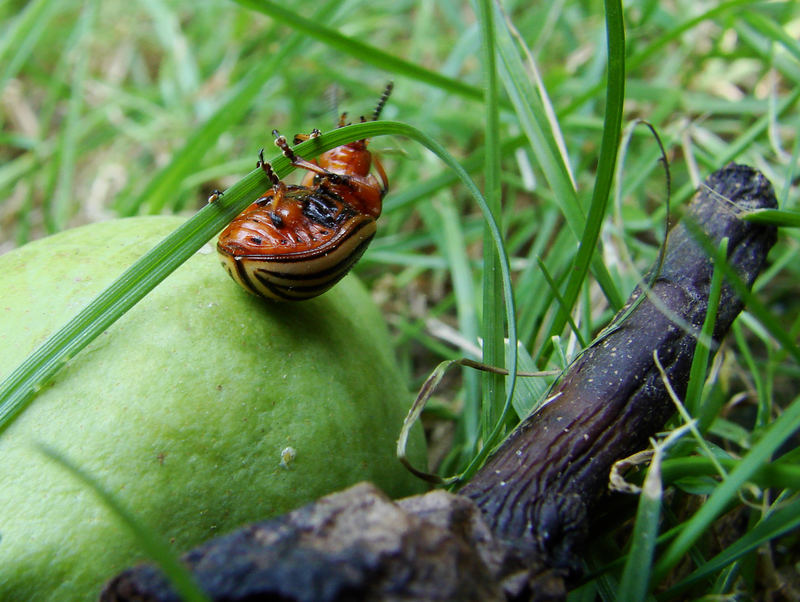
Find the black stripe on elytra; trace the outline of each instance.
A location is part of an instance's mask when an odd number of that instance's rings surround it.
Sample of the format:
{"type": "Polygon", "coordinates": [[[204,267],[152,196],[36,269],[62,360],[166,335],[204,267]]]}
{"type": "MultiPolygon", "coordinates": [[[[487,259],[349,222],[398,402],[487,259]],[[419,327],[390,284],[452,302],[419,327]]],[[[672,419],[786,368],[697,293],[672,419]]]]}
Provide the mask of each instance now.
{"type": "MultiPolygon", "coordinates": [[[[258,268],[254,271],[254,275],[262,284],[266,278],[279,278],[293,282],[301,283],[310,280],[315,280],[329,276],[334,282],[343,276],[362,256],[372,240],[372,237],[363,239],[356,248],[346,257],[337,263],[333,264],[331,267],[308,274],[296,274],[272,270],[265,268],[258,268]]],[[[307,288],[313,288],[312,285],[307,288]]]]}
{"type": "Polygon", "coordinates": [[[243,258],[234,256],[234,261],[236,268],[237,273],[241,281],[246,284],[247,288],[253,293],[258,294],[258,289],[254,285],[248,274],[246,268],[242,264],[241,259],[243,258]]]}
{"type": "Polygon", "coordinates": [[[310,280],[330,275],[334,275],[341,271],[349,269],[363,254],[373,237],[371,236],[361,241],[346,257],[326,269],[318,270],[308,274],[298,274],[290,272],[283,272],[269,268],[269,262],[264,262],[265,267],[254,270],[255,275],[261,280],[259,273],[268,274],[274,277],[289,280],[297,281],[310,280]]]}
{"type": "Polygon", "coordinates": [[[271,291],[284,298],[293,298],[282,291],[297,293],[295,297],[311,297],[323,292],[331,287],[344,277],[352,266],[363,254],[371,239],[364,239],[347,259],[337,264],[331,269],[304,276],[286,275],[262,269],[258,269],[253,272],[256,279],[271,291]],[[318,278],[324,275],[331,275],[331,277],[320,284],[304,286],[292,284],[296,282],[300,283],[305,280],[318,278]],[[278,277],[293,282],[288,285],[278,285],[271,278],[278,277]]]}

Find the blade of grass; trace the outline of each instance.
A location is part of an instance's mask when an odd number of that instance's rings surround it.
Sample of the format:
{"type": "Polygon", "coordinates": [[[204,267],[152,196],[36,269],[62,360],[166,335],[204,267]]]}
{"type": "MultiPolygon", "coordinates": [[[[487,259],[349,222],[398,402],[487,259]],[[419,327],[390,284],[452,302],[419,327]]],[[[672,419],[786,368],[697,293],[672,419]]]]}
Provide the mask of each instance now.
{"type": "Polygon", "coordinates": [[[545,279],[557,306],[565,311],[568,323],[572,331],[578,340],[582,349],[590,343],[585,338],[570,314],[559,289],[559,284],[549,272],[544,262],[539,260],[539,267],[545,279]]]}
{"type": "MultiPolygon", "coordinates": [[[[463,230],[452,199],[449,195],[443,195],[435,204],[435,209],[441,218],[439,230],[442,234],[441,251],[447,258],[455,294],[459,324],[459,331],[463,337],[472,343],[477,344],[479,333],[477,310],[475,306],[476,294],[463,230]]],[[[465,400],[461,418],[457,423],[458,435],[462,445],[461,455],[464,466],[472,458],[480,438],[480,375],[468,368],[462,368],[465,391],[465,400]]]]}
{"type": "Polygon", "coordinates": [[[671,599],[678,596],[699,582],[707,578],[748,554],[756,551],[763,545],[772,540],[796,530],[800,525],[800,499],[795,498],[787,505],[779,508],[764,518],[753,528],[735,542],[727,547],[716,556],[712,558],[688,576],[662,594],[663,599],[671,599]]]}
{"type": "Polygon", "coordinates": [[[158,564],[182,598],[190,602],[210,602],[210,600],[200,588],[190,573],[180,562],[172,552],[169,545],[151,529],[137,519],[133,512],[128,510],[93,477],[52,447],[41,443],[38,448],[44,455],[57,464],[83,485],[92,491],[132,534],[148,557],[158,564]]]}
{"type": "MultiPolygon", "coordinates": [[[[489,227],[492,241],[498,251],[505,304],[508,335],[509,340],[517,341],[515,310],[509,265],[502,234],[483,196],[458,162],[437,142],[422,132],[404,124],[393,122],[379,122],[390,129],[387,134],[405,135],[416,140],[433,152],[449,167],[455,171],[471,196],[478,204],[489,227]]],[[[492,449],[503,430],[503,420],[499,420],[480,451],[461,474],[454,479],[460,481],[467,480],[481,465],[492,449]]],[[[513,387],[507,387],[505,402],[501,416],[507,416],[513,400],[513,387]]],[[[516,370],[516,364],[509,361],[509,370],[516,370]]]]}
{"type": "Polygon", "coordinates": [[[72,50],[77,55],[71,72],[72,78],[70,94],[68,98],[67,111],[61,131],[56,159],[58,165],[56,185],[51,195],[46,198],[50,201],[45,205],[45,219],[49,233],[58,232],[65,228],[72,212],[74,195],[73,186],[76,161],[79,123],[83,106],[84,90],[87,77],[90,48],[89,42],[93,29],[97,11],[98,2],[94,0],[84,7],[74,32],[75,38],[72,42],[72,50]]]}
{"type": "MultiPolygon", "coordinates": [[[[665,484],[672,484],[685,477],[703,477],[707,476],[716,477],[719,473],[718,464],[722,465],[727,472],[734,470],[741,460],[718,455],[713,463],[708,457],[694,456],[667,459],[662,466],[662,479],[665,484]]],[[[750,481],[762,489],[774,488],[800,490],[800,467],[791,459],[780,458],[776,461],[760,467],[758,471],[750,477],[750,481]]]]}
{"type": "MultiPolygon", "coordinates": [[[[771,383],[769,374],[763,369],[754,352],[751,338],[746,336],[742,326],[743,320],[733,324],[732,331],[736,343],[740,364],[747,367],[753,381],[757,401],[756,405],[757,409],[753,428],[760,428],[769,422],[772,411],[771,397],[768,393],[768,389],[771,383]]],[[[764,335],[760,325],[755,323],[750,330],[760,338],[769,340],[769,337],[764,335]]]]}
{"type": "MultiPolygon", "coordinates": [[[[558,125],[551,120],[539,93],[531,83],[511,34],[498,8],[497,13],[497,43],[500,60],[500,73],[506,92],[510,98],[520,124],[529,142],[529,147],[536,158],[553,192],[553,198],[558,203],[570,229],[578,240],[581,232],[585,229],[586,216],[579,202],[566,158],[559,150],[557,141],[560,136],[558,125]]],[[[616,309],[621,307],[624,302],[601,258],[592,258],[593,272],[610,303],[616,309]]]]}
{"type": "Polygon", "coordinates": [[[634,528],[631,538],[631,546],[617,592],[620,600],[645,600],[649,587],[649,577],[657,541],[663,491],[660,471],[663,454],[662,446],[654,444],[654,453],[643,484],[639,499],[634,528]]]}
{"type": "Polygon", "coordinates": [[[742,18],[746,21],[768,39],[778,42],[794,57],[796,61],[800,62],[800,44],[787,31],[772,20],[759,13],[749,10],[743,13],[742,18]]]}
{"type": "Polygon", "coordinates": [[[570,228],[577,234],[583,229],[585,214],[579,202],[576,191],[565,156],[560,153],[556,141],[558,134],[556,130],[557,125],[549,121],[545,108],[527,73],[512,36],[498,8],[496,14],[497,44],[500,61],[500,73],[506,92],[510,98],[521,127],[529,142],[529,146],[537,160],[549,184],[570,228]]]}
{"type": "MultiPolygon", "coordinates": [[[[541,116],[548,126],[552,143],[557,150],[561,161],[567,172],[573,191],[578,189],[569,162],[569,156],[563,134],[551,100],[541,76],[540,71],[524,39],[507,14],[503,14],[501,5],[497,4],[498,18],[502,18],[508,30],[509,37],[504,39],[502,29],[498,28],[499,43],[504,46],[510,42],[512,37],[515,41],[521,55],[524,55],[526,67],[525,72],[529,76],[521,79],[525,81],[531,80],[535,86],[537,94],[531,96],[531,100],[536,99],[540,104],[541,116]]],[[[516,53],[509,53],[510,57],[515,57],[516,53]]]]}
{"type": "Polygon", "coordinates": [[[682,529],[661,556],[654,568],[652,581],[654,585],[659,584],[701,536],[708,531],[712,523],[737,495],[740,488],[764,465],[769,463],[774,453],[795,431],[800,420],[800,398],[797,398],[769,427],[765,428],[760,439],[740,462],[736,468],[730,472],[727,478],[719,484],[700,509],[684,524],[682,529]]]}
{"type": "Polygon", "coordinates": [[[763,62],[766,66],[785,77],[788,81],[796,85],[800,82],[800,66],[794,55],[797,49],[796,44],[786,46],[784,37],[773,37],[772,32],[753,25],[746,16],[734,22],[734,30],[743,45],[754,52],[763,62]],[[784,47],[789,54],[775,51],[777,45],[784,47]]]}
{"type": "MultiPolygon", "coordinates": [[[[713,273],[710,287],[707,313],[701,331],[701,335],[697,340],[695,351],[691,366],[689,383],[684,397],[687,408],[692,417],[697,417],[700,424],[706,427],[713,421],[712,417],[701,416],[701,397],[705,381],[708,362],[711,351],[708,343],[713,340],[713,331],[716,320],[717,311],[722,288],[723,274],[722,270],[715,269],[713,273]]],[[[719,248],[719,255],[727,256],[727,249],[728,239],[723,239],[719,248]]]]}
{"type": "MultiPolygon", "coordinates": [[[[607,40],[607,90],[603,132],[597,170],[591,203],[575,261],[563,296],[567,307],[573,307],[577,299],[596,248],[611,191],[621,130],[622,117],[625,89],[625,39],[622,7],[620,2],[615,0],[605,0],[607,40]]],[[[551,336],[560,333],[567,321],[567,312],[560,308],[550,332],[551,336]]]]}
{"type": "Polygon", "coordinates": [[[483,94],[480,89],[424,68],[360,41],[343,35],[319,22],[305,18],[269,0],[233,0],[243,6],[270,16],[276,21],[343,53],[350,55],[393,74],[402,76],[440,88],[448,92],[473,100],[483,100],[483,94]]]}
{"type": "MultiPolygon", "coordinates": [[[[477,5],[481,36],[482,58],[485,91],[484,106],[485,114],[484,129],[485,151],[484,173],[486,202],[494,219],[502,230],[501,217],[502,213],[500,175],[498,90],[495,50],[494,8],[491,0],[478,0],[477,5]]],[[[502,284],[497,250],[490,244],[491,234],[487,221],[483,238],[483,306],[482,310],[483,363],[501,368],[505,366],[504,347],[505,331],[501,301],[497,293],[502,284]]],[[[482,378],[482,438],[488,445],[491,431],[503,417],[505,378],[500,374],[485,373],[482,378]]],[[[510,355],[511,375],[508,385],[513,390],[516,373],[516,345],[510,355]]]]}
{"type": "Polygon", "coordinates": [[[800,227],[800,213],[797,212],[771,209],[763,209],[742,214],[741,219],[752,222],[762,224],[788,228],[796,228],[800,227]]]}

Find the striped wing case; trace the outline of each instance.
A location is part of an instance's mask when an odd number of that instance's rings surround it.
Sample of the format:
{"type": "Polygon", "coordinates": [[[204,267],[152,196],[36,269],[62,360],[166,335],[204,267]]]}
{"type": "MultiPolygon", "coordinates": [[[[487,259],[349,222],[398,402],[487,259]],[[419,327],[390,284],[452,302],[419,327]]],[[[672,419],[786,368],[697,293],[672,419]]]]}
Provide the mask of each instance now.
{"type": "Polygon", "coordinates": [[[276,190],[271,191],[256,201],[234,220],[220,235],[217,247],[224,267],[234,280],[251,293],[274,300],[291,301],[308,299],[323,293],[337,283],[361,256],[369,244],[376,231],[376,218],[355,210],[337,194],[323,187],[313,189],[302,186],[287,186],[282,192],[282,198],[275,202],[276,190]]]}

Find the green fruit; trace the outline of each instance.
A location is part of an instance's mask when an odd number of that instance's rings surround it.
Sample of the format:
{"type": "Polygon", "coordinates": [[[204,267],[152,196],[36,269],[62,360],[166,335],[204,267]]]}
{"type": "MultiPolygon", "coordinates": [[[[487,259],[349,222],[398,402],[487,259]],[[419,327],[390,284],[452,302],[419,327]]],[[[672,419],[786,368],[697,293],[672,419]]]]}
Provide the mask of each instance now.
{"type": "MultiPolygon", "coordinates": [[[[371,480],[393,496],[413,495],[422,488],[394,458],[394,443],[410,400],[393,358],[381,316],[358,281],[350,276],[322,297],[296,304],[276,304],[245,294],[222,270],[215,252],[207,245],[77,356],[55,378],[0,437],[0,600],[90,600],[112,574],[142,559],[133,537],[84,485],[42,453],[36,443],[44,442],[89,473],[141,520],[181,552],[203,540],[248,522],[273,516],[358,481],[371,480]]],[[[119,220],[70,230],[0,256],[0,379],[5,377],[31,352],[147,250],[181,223],[180,218],[153,217],[119,220]]],[[[412,440],[412,460],[423,465],[424,445],[420,431],[412,440]]]]}

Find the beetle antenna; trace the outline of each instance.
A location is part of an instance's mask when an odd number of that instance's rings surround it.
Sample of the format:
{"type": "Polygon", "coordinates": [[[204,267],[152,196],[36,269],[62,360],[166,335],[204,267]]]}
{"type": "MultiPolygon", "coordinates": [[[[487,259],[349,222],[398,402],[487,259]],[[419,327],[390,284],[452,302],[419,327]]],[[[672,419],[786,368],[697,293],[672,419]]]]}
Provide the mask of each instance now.
{"type": "Polygon", "coordinates": [[[377,121],[393,89],[393,82],[389,81],[386,86],[383,92],[381,97],[378,102],[374,111],[372,121],[377,121]]]}

